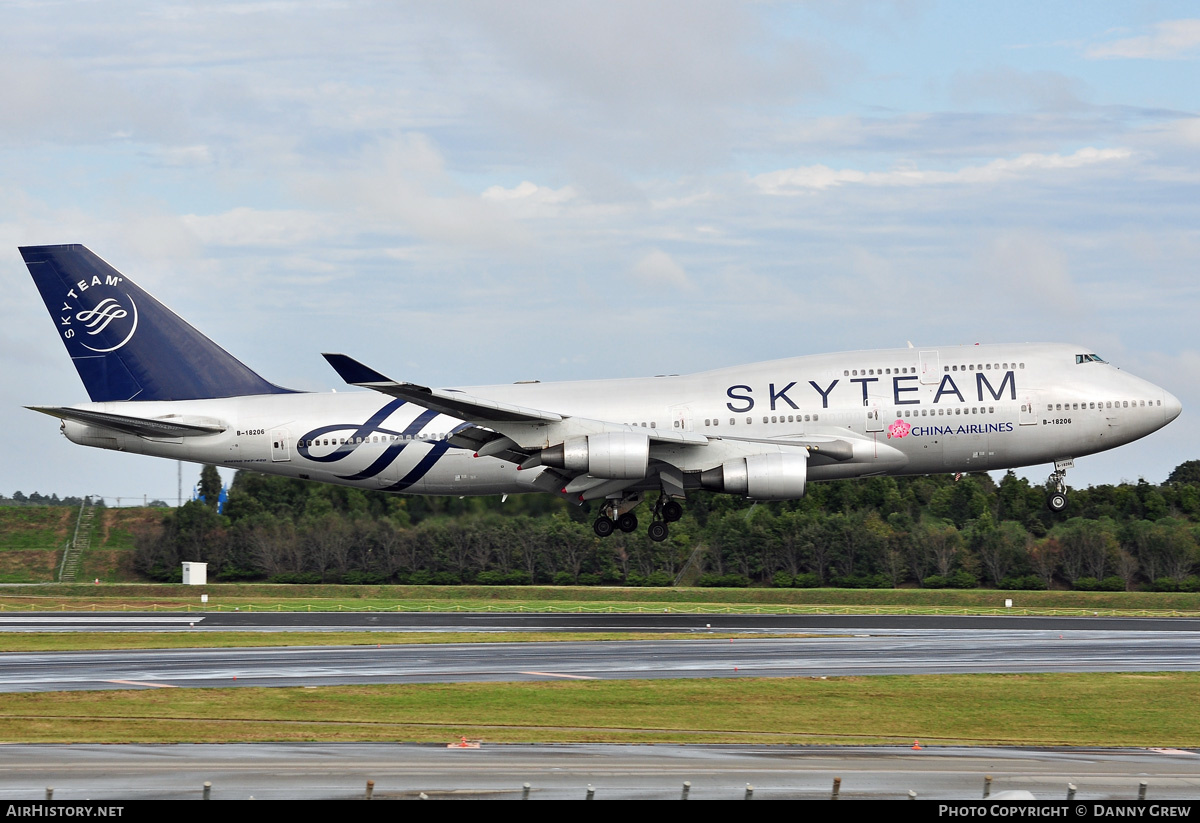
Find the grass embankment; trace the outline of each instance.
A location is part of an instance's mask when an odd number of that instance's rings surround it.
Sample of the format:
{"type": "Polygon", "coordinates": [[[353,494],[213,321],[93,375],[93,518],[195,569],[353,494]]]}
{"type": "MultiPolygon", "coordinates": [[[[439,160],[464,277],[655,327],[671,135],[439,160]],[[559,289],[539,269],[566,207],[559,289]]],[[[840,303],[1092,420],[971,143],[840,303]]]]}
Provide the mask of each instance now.
{"type": "Polygon", "coordinates": [[[916,738],[926,745],[1122,746],[1200,747],[1200,717],[1189,710],[1200,683],[1200,673],[976,676],[972,675],[811,679],[736,679],[465,684],[265,689],[258,688],[10,694],[0,699],[0,740],[30,742],[429,741],[444,742],[463,736],[494,742],[521,742],[909,744],[916,738]]]}
{"type": "MultiPolygon", "coordinates": [[[[0,506],[0,583],[47,583],[56,580],[65,544],[74,538],[79,506],[0,506]]],[[[118,509],[96,509],[92,522],[89,546],[82,554],[78,579],[112,582],[136,579],[131,562],[135,531],[140,527],[161,518],[163,509],[122,508],[118,509]]]]}
{"type": "Polygon", "coordinates": [[[0,590],[0,611],[75,610],[93,611],[174,610],[185,612],[247,610],[290,611],[413,611],[638,612],[922,613],[1089,614],[1200,614],[1200,593],[1101,592],[893,589],[740,589],[506,586],[391,586],[216,584],[200,587],[167,584],[51,585],[0,590]],[[210,595],[208,604],[200,604],[201,592],[210,595]],[[1005,609],[1005,599],[1013,599],[1014,608],[1005,609]]]}
{"type": "Polygon", "coordinates": [[[21,583],[51,581],[55,579],[63,548],[73,530],[78,509],[71,507],[2,507],[0,511],[0,583],[21,583]]]}

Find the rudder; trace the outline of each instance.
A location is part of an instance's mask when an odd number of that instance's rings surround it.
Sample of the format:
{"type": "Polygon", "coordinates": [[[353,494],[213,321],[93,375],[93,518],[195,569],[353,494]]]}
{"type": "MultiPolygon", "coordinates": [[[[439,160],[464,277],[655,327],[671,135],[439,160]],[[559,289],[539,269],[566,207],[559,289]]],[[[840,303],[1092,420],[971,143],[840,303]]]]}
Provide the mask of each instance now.
{"type": "Polygon", "coordinates": [[[183,400],[292,392],[269,383],[81,244],[20,247],[20,251],[93,402],[136,400],[183,400]]]}

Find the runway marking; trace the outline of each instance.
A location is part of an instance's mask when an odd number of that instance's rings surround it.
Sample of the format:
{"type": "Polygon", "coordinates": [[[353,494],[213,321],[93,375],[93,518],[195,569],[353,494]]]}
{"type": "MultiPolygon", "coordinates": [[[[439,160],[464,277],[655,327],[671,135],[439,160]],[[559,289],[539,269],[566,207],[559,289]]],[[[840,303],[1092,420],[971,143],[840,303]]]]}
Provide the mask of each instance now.
{"type": "Polygon", "coordinates": [[[104,681],[115,684],[159,688],[178,688],[174,685],[139,681],[113,679],[104,681]]]}
{"type": "Polygon", "coordinates": [[[596,677],[575,675],[559,673],[532,671],[517,672],[521,674],[572,679],[579,679],[586,680],[599,679],[596,677]]]}

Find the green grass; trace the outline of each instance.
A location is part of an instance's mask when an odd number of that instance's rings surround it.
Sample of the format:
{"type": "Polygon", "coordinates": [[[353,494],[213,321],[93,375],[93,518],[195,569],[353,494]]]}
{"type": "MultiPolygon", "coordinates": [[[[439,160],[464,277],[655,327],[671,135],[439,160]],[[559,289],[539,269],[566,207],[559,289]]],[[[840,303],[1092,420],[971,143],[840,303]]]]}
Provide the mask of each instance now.
{"type": "Polygon", "coordinates": [[[72,536],[78,511],[76,507],[27,506],[0,506],[0,550],[21,549],[61,549],[65,542],[72,536]]]}
{"type": "Polygon", "coordinates": [[[411,611],[644,612],[855,613],[1153,615],[1200,614],[1200,593],[1008,592],[981,589],[965,590],[736,589],[583,587],[387,586],[220,584],[198,587],[164,584],[54,585],[0,591],[0,611],[75,610],[229,611],[234,609],[260,611],[411,611]],[[202,606],[198,599],[201,592],[209,594],[209,603],[202,606]],[[1013,599],[1015,608],[1006,610],[1004,600],[1013,599]]]}
{"type": "Polygon", "coordinates": [[[964,745],[1200,747],[1200,717],[1192,710],[1200,673],[1136,674],[967,675],[809,679],[722,679],[461,684],[304,688],[179,689],[0,695],[0,741],[20,742],[450,741],[461,735],[491,742],[540,742],[881,744],[964,745]]]}

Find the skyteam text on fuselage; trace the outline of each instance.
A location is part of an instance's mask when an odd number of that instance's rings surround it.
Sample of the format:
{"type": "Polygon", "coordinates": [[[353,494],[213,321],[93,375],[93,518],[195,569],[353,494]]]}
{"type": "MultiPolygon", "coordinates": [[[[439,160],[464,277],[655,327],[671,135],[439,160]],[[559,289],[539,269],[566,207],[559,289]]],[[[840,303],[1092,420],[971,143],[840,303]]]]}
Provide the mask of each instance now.
{"type": "Polygon", "coordinates": [[[657,491],[648,535],[663,541],[689,490],[703,489],[767,500],[799,498],[810,480],[975,471],[1053,462],[1051,509],[1065,508],[1065,472],[1074,458],[1117,447],[1152,433],[1178,416],[1182,406],[1170,392],[1109,365],[1085,347],[1057,343],[925,347],[804,356],[681,376],[437,389],[392,380],[344,354],[324,355],[344,381],[372,391],[322,394],[292,391],[265,381],[82,245],[22,247],[20,251],[93,402],[75,405],[29,407],[61,419],[64,436],[78,444],[386,491],[435,495],[487,495],[541,492],[602,504],[594,529],[600,536],[637,529],[635,510],[647,492],[657,491]]]}

